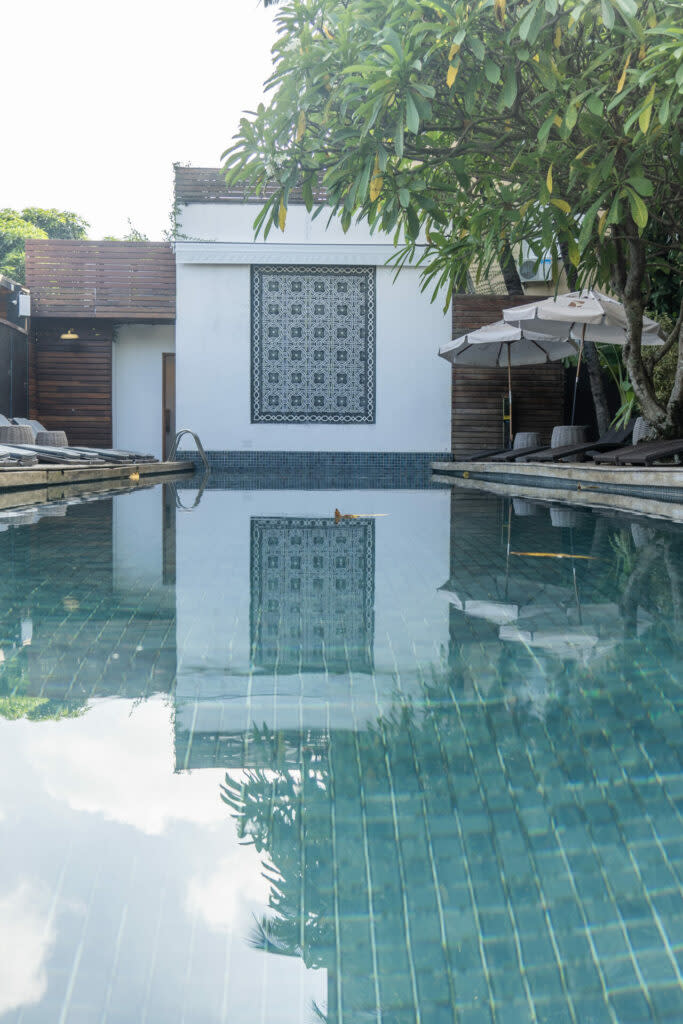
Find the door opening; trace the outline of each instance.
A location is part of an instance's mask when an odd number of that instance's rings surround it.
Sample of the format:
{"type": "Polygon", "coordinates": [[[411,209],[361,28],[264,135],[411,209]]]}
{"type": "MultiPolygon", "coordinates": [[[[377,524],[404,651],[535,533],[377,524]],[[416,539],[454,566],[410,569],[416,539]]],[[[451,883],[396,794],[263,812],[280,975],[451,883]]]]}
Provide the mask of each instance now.
{"type": "Polygon", "coordinates": [[[165,461],[172,446],[176,431],[175,390],[175,353],[162,353],[162,403],[163,411],[162,434],[162,456],[165,461]]]}

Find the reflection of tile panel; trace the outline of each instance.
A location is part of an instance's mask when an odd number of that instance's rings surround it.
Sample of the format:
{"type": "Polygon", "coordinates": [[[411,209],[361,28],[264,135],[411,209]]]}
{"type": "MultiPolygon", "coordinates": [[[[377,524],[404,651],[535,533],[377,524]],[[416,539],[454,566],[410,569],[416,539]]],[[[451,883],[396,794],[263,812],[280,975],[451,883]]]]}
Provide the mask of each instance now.
{"type": "Polygon", "coordinates": [[[251,519],[251,640],[254,664],[261,668],[285,673],[298,671],[371,672],[374,634],[374,520],[360,520],[335,523],[334,519],[269,517],[251,519]]]}
{"type": "Polygon", "coordinates": [[[253,266],[252,274],[252,422],[286,423],[375,423],[375,270],[363,267],[253,266]]]}

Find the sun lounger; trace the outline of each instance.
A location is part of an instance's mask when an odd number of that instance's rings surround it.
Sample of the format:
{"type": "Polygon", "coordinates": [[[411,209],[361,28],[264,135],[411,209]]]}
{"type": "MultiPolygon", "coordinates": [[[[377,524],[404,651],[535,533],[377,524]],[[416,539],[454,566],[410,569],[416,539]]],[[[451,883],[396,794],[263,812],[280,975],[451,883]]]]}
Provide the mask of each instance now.
{"type": "Polygon", "coordinates": [[[518,460],[523,461],[525,457],[536,453],[545,450],[545,446],[536,445],[518,449],[514,449],[495,455],[486,461],[493,462],[513,462],[518,460]]]}
{"type": "Polygon", "coordinates": [[[592,461],[601,464],[624,466],[629,465],[647,466],[663,459],[672,458],[678,455],[683,455],[683,438],[645,442],[634,445],[626,446],[609,453],[597,453],[592,461]]]}
{"type": "Polygon", "coordinates": [[[28,468],[38,464],[38,457],[34,453],[25,451],[4,445],[0,445],[0,459],[3,465],[14,467],[28,468]]]}
{"type": "Polygon", "coordinates": [[[544,463],[545,462],[556,462],[565,459],[572,461],[581,461],[587,457],[587,453],[610,451],[624,446],[625,442],[630,438],[633,432],[633,423],[626,427],[619,430],[614,429],[609,430],[596,441],[564,445],[548,448],[540,452],[528,456],[525,461],[544,463]]]}
{"type": "Polygon", "coordinates": [[[68,445],[66,434],[62,431],[46,431],[43,425],[38,421],[18,417],[13,421],[18,425],[30,426],[34,432],[36,443],[43,443],[67,448],[71,451],[80,452],[85,457],[95,457],[105,461],[116,462],[154,462],[158,461],[154,455],[118,449],[68,445]]]}
{"type": "Polygon", "coordinates": [[[457,461],[473,462],[474,461],[487,461],[496,456],[502,456],[514,451],[520,452],[523,449],[539,445],[540,443],[540,436],[535,432],[519,432],[515,435],[512,448],[508,447],[480,451],[465,457],[459,457],[457,461]]]}

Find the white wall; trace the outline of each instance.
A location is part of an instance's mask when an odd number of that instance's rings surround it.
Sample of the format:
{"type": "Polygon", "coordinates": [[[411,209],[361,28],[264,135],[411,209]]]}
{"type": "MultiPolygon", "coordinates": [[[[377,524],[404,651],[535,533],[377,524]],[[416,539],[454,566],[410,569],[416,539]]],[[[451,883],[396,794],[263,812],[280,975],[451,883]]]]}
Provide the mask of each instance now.
{"type": "MultiPolygon", "coordinates": [[[[251,424],[251,351],[250,266],[182,262],[180,242],[177,272],[177,424],[196,431],[206,449],[236,451],[271,451],[446,452],[450,450],[450,369],[435,353],[451,336],[450,314],[444,315],[441,304],[429,302],[428,294],[419,292],[419,273],[411,268],[403,271],[394,285],[392,269],[377,267],[376,294],[376,422],[372,424],[251,424]]],[[[334,264],[334,253],[325,261],[334,264]]]]}
{"type": "Polygon", "coordinates": [[[126,324],[118,327],[113,348],[113,392],[112,399],[114,447],[136,450],[162,458],[162,354],[175,352],[174,329],[172,325],[150,325],[126,324]]]}
{"type": "MultiPolygon", "coordinates": [[[[196,240],[256,243],[253,224],[261,208],[260,204],[224,203],[203,204],[195,203],[181,206],[178,221],[180,234],[196,240]]],[[[296,244],[302,242],[321,244],[387,243],[392,241],[392,237],[377,231],[371,233],[367,222],[353,223],[345,234],[338,217],[334,217],[330,222],[328,212],[323,212],[314,220],[301,203],[289,207],[284,232],[273,226],[267,238],[268,243],[296,244]]],[[[263,241],[262,231],[258,240],[263,241]]]]}

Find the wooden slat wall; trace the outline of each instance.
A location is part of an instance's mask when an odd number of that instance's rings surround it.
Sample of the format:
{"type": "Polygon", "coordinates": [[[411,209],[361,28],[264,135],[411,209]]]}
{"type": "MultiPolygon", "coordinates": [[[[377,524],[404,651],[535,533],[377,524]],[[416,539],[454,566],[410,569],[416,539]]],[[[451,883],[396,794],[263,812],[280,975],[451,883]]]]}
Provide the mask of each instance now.
{"type": "MultiPolygon", "coordinates": [[[[455,458],[502,445],[502,397],[507,391],[507,369],[456,368],[452,372],[452,452],[455,458]]],[[[551,428],[564,421],[564,371],[562,362],[536,366],[512,368],[514,431],[539,431],[543,443],[549,442],[551,428]]],[[[454,295],[452,305],[453,337],[502,318],[502,308],[528,303],[528,298],[523,296],[454,295]]]]}
{"type": "Polygon", "coordinates": [[[112,353],[113,325],[91,321],[79,321],[77,325],[78,341],[67,342],[60,339],[60,334],[65,330],[64,322],[33,321],[33,340],[35,347],[34,398],[38,420],[48,429],[65,429],[70,443],[107,447],[112,445],[112,353]]]}
{"type": "Polygon", "coordinates": [[[50,239],[26,241],[26,280],[32,296],[32,316],[37,317],[100,318],[134,320],[173,321],[175,317],[175,256],[169,244],[154,242],[117,242],[50,239]]]}
{"type": "MultiPolygon", "coordinates": [[[[186,167],[175,165],[175,198],[178,203],[223,203],[227,202],[242,203],[248,200],[258,202],[273,195],[279,186],[275,185],[266,185],[260,193],[249,189],[244,185],[227,186],[223,172],[220,168],[186,167]]],[[[304,202],[300,188],[291,189],[288,199],[288,204],[300,204],[304,202]]],[[[314,191],[315,202],[325,202],[327,192],[321,188],[314,191]]]]}

